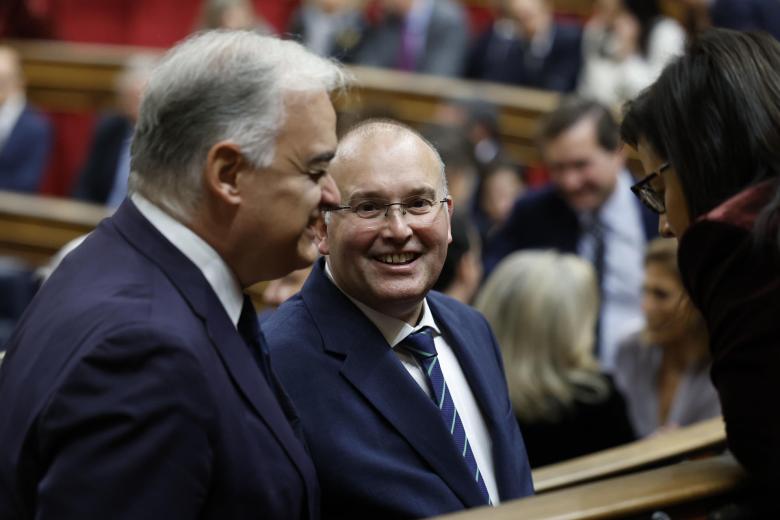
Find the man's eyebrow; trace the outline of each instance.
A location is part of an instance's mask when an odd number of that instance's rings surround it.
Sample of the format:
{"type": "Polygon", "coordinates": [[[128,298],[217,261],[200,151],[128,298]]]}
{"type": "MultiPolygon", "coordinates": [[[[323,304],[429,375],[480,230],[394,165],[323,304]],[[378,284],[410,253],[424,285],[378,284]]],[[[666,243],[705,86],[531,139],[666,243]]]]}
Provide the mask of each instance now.
{"type": "MultiPolygon", "coordinates": [[[[386,194],[375,190],[358,190],[349,195],[349,200],[362,199],[387,199],[386,194]]],[[[429,196],[434,196],[436,192],[434,188],[427,186],[412,189],[403,196],[403,200],[412,197],[424,195],[429,196]]]]}
{"type": "Polygon", "coordinates": [[[335,151],[328,151],[319,154],[313,157],[306,163],[310,166],[316,165],[322,163],[327,163],[331,161],[335,155],[335,151]]]}

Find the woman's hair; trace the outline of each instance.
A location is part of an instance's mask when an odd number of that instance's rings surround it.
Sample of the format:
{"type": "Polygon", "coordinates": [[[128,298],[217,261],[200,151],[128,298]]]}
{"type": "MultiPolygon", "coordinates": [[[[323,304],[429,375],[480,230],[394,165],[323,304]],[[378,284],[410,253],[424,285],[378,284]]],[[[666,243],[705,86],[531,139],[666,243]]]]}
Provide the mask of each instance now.
{"type": "Polygon", "coordinates": [[[599,308],[599,303],[595,272],[589,263],[571,254],[562,254],[550,251],[525,251],[512,254],[503,260],[489,278],[477,298],[475,305],[486,317],[492,327],[502,351],[511,400],[518,417],[525,421],[554,421],[576,401],[598,402],[606,398],[609,390],[593,355],[595,325],[599,308]]]}
{"type": "Polygon", "coordinates": [[[636,19],[639,24],[640,29],[639,40],[639,49],[642,55],[647,56],[650,37],[653,28],[661,16],[661,11],[658,0],[624,0],[623,3],[625,7],[636,19]]]}
{"type": "MultiPolygon", "coordinates": [[[[623,141],[635,147],[643,138],[659,156],[669,161],[680,180],[691,218],[696,218],[708,212],[747,187],[764,179],[775,178],[780,174],[780,44],[766,33],[752,32],[743,33],[722,29],[713,29],[704,32],[694,40],[684,55],[668,65],[657,81],[625,106],[621,132],[623,141]]],[[[780,194],[776,194],[773,200],[765,209],[757,227],[757,238],[765,238],[765,223],[776,217],[780,203],[780,194]]]]}

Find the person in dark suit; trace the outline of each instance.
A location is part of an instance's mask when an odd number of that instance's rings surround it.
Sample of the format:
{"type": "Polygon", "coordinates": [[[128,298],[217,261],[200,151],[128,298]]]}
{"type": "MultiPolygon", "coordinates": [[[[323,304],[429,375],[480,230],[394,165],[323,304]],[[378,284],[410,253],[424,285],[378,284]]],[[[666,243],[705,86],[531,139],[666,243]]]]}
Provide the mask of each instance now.
{"type": "Polygon", "coordinates": [[[329,212],[319,234],[319,251],[328,258],[319,259],[300,293],[285,303],[262,325],[271,349],[271,360],[300,415],[302,427],[323,488],[322,510],[324,518],[418,518],[525,497],[533,491],[525,449],[510,403],[499,350],[486,320],[471,308],[431,289],[442,267],[450,237],[450,215],[452,208],[441,161],[434,148],[411,130],[395,122],[376,121],[359,124],[342,139],[331,169],[345,205],[329,212]]]}
{"type": "Polygon", "coordinates": [[[475,42],[469,52],[465,75],[470,78],[554,91],[561,92],[572,92],[576,87],[582,63],[582,30],[577,26],[556,22],[553,17],[553,6],[549,0],[502,0],[502,14],[475,42]]]}
{"type": "Polygon", "coordinates": [[[123,201],[127,193],[130,165],[130,143],[138,113],[142,93],[157,60],[155,56],[139,54],[130,58],[118,79],[116,88],[120,111],[103,115],[98,122],[86,160],[74,189],[73,196],[80,200],[116,207],[123,201]]]}
{"type": "Polygon", "coordinates": [[[372,27],[367,28],[364,40],[354,54],[354,63],[361,65],[388,68],[406,71],[447,76],[457,76],[461,74],[468,44],[468,31],[466,15],[462,6],[453,0],[381,0],[384,16],[372,27]]]}
{"type": "Polygon", "coordinates": [[[780,390],[780,321],[776,318],[780,302],[779,238],[780,186],[780,75],[780,43],[765,33],[711,29],[698,37],[680,60],[670,64],[650,88],[628,104],[621,130],[625,142],[635,147],[647,175],[633,188],[642,201],[659,214],[661,234],[679,239],[678,262],[684,287],[706,321],[712,362],[711,377],[719,396],[726,427],[728,447],[757,482],[770,489],[766,499],[775,511],[756,518],[778,518],[777,493],[780,489],[780,417],[775,400],[780,390]]]}
{"type": "Polygon", "coordinates": [[[344,84],[341,69],[294,44],[244,31],[202,33],[170,50],[146,88],[133,141],[130,198],[68,255],[41,288],[12,335],[0,374],[0,444],[0,518],[318,518],[319,491],[313,466],[298,435],[295,414],[269,366],[251,299],[242,295],[242,288],[304,266],[316,257],[313,228],[322,207],[339,203],[339,194],[326,168],[336,149],[335,114],[326,91],[344,84]]]}
{"type": "Polygon", "coordinates": [[[597,346],[598,356],[604,370],[611,371],[617,346],[623,337],[640,329],[643,323],[641,308],[641,286],[644,274],[643,259],[646,242],[657,234],[657,217],[635,200],[629,189],[633,180],[630,173],[625,169],[625,158],[621,149],[617,123],[607,108],[594,101],[573,97],[567,99],[543,121],[539,133],[540,150],[551,180],[547,186],[528,192],[517,200],[506,222],[493,236],[487,245],[484,257],[485,269],[488,274],[507,254],[520,249],[554,249],[561,252],[575,253],[589,260],[596,269],[601,298],[597,346]]]}
{"type": "Polygon", "coordinates": [[[0,190],[4,190],[33,193],[37,192],[50,155],[52,144],[52,132],[50,123],[41,113],[27,103],[24,91],[24,83],[18,54],[14,49],[0,45],[0,190]]]}

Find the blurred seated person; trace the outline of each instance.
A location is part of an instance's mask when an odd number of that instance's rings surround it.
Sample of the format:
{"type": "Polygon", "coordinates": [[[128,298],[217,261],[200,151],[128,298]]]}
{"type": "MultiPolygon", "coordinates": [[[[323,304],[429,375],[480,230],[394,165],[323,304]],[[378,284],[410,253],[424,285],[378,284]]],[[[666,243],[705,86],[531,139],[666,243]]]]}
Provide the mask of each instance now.
{"type": "Polygon", "coordinates": [[[442,102],[438,105],[434,114],[435,124],[445,127],[451,127],[460,128],[465,135],[472,152],[473,158],[476,164],[480,169],[494,161],[501,153],[501,141],[498,120],[498,112],[495,106],[489,102],[479,99],[453,99],[442,102]]]}
{"type": "Polygon", "coordinates": [[[499,159],[486,167],[481,177],[474,199],[473,218],[483,242],[487,241],[495,231],[501,227],[507,219],[517,198],[523,194],[526,188],[518,166],[506,160],[499,159]]]}
{"type": "Polygon", "coordinates": [[[600,289],[601,314],[598,322],[597,349],[602,368],[608,371],[612,369],[618,344],[628,334],[641,329],[643,322],[641,307],[641,287],[644,274],[643,259],[647,240],[658,235],[658,217],[633,197],[630,188],[634,180],[625,166],[625,153],[622,149],[617,123],[608,108],[592,100],[570,97],[562,100],[559,107],[541,121],[538,137],[539,151],[550,178],[549,184],[523,194],[515,203],[507,220],[490,238],[484,249],[483,264],[487,273],[504,257],[515,250],[528,249],[554,249],[561,252],[574,253],[590,261],[596,270],[600,289]]]}
{"type": "Polygon", "coordinates": [[[452,240],[448,246],[447,254],[439,277],[432,288],[466,304],[470,304],[479,287],[482,278],[481,245],[477,232],[465,214],[454,213],[451,219],[451,230],[452,240]]]}
{"type": "Polygon", "coordinates": [[[465,75],[470,78],[561,92],[569,92],[575,89],[581,66],[581,31],[579,27],[556,22],[553,17],[552,0],[501,0],[500,15],[488,30],[479,37],[469,52],[465,75]]]}
{"type": "Polygon", "coordinates": [[[702,30],[712,26],[744,31],[751,30],[759,30],[767,32],[780,41],[780,3],[776,0],[678,0],[688,8],[689,18],[694,31],[702,30]]]}
{"type": "Polygon", "coordinates": [[[24,88],[24,82],[19,54],[9,46],[0,46],[0,190],[4,190],[33,193],[37,191],[52,149],[52,131],[50,123],[41,113],[27,103],[24,88]]]}
{"type": "Polygon", "coordinates": [[[126,196],[130,167],[130,142],[137,117],[143,90],[151,74],[157,59],[150,55],[137,55],[129,59],[123,71],[118,78],[116,86],[119,112],[104,115],[98,120],[86,161],[79,175],[73,194],[74,198],[115,208],[119,206],[126,196]]]}
{"type": "Polygon", "coordinates": [[[662,15],[659,0],[596,0],[595,14],[586,26],[583,38],[583,71],[578,90],[580,94],[608,105],[615,105],[632,98],[656,79],[665,65],[674,57],[683,54],[686,36],[684,28],[674,19],[662,15]]]}
{"type": "Polygon", "coordinates": [[[276,31],[257,13],[251,0],[205,0],[202,7],[200,24],[202,29],[253,30],[264,35],[272,35],[276,31]]]}
{"type": "Polygon", "coordinates": [[[634,430],[640,438],[661,431],[687,425],[721,415],[721,409],[716,391],[709,377],[710,361],[708,353],[708,338],[705,322],[686,295],[677,265],[677,240],[658,238],[649,244],[645,259],[646,274],[643,289],[643,309],[646,319],[646,326],[642,333],[630,336],[621,346],[616,357],[615,381],[626,398],[634,430]]]}
{"type": "Polygon", "coordinates": [[[486,317],[494,332],[502,352],[510,396],[525,442],[531,467],[543,466],[630,442],[635,438],[627,415],[625,402],[609,377],[601,373],[594,352],[594,333],[599,305],[595,272],[588,262],[573,255],[546,251],[515,252],[503,260],[488,279],[478,295],[475,305],[486,317]]]}
{"type": "Polygon", "coordinates": [[[471,206],[478,182],[478,175],[477,168],[470,150],[470,144],[462,128],[432,125],[423,130],[424,136],[436,147],[444,164],[445,175],[447,180],[448,192],[456,206],[465,210],[471,206]]]}
{"type": "Polygon", "coordinates": [[[305,0],[293,15],[288,30],[292,37],[298,40],[312,51],[322,56],[332,57],[345,62],[352,61],[362,37],[365,27],[364,19],[361,8],[364,0],[305,0]]]}
{"type": "Polygon", "coordinates": [[[388,68],[404,71],[447,76],[457,76],[461,74],[469,36],[468,21],[464,10],[460,3],[454,0],[379,0],[381,11],[381,18],[376,24],[368,28],[364,41],[356,52],[355,63],[361,65],[388,68]]]}

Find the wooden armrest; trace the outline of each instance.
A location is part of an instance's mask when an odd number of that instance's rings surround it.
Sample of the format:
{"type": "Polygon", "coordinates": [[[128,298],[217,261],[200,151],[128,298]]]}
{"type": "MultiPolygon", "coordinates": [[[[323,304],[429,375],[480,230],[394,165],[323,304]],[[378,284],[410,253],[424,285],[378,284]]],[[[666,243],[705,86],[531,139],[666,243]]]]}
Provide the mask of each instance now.
{"type": "Polygon", "coordinates": [[[729,454],[692,461],[687,461],[660,468],[574,487],[506,503],[494,508],[485,507],[454,514],[436,517],[441,520],[517,520],[583,520],[601,518],[619,518],[660,509],[667,509],[686,504],[714,502],[739,489],[746,481],[746,473],[729,454]]]}
{"type": "Polygon", "coordinates": [[[610,449],[552,465],[536,469],[532,474],[537,494],[634,470],[671,459],[702,451],[723,447],[726,439],[723,420],[720,416],[715,418],[610,449]]]}

